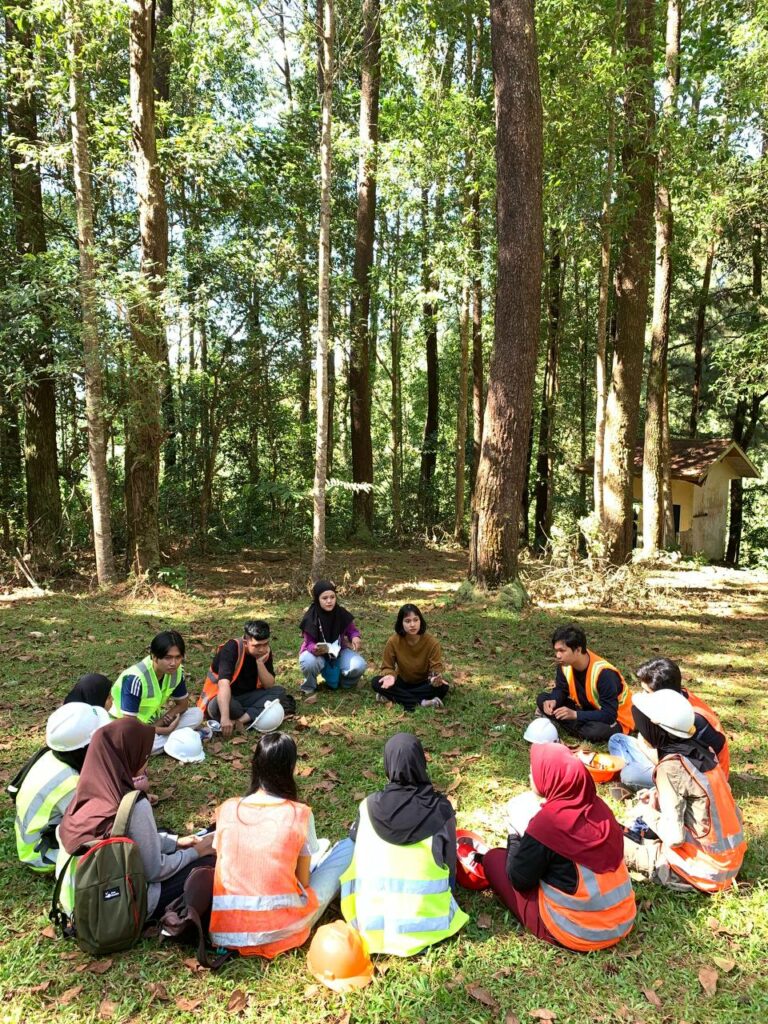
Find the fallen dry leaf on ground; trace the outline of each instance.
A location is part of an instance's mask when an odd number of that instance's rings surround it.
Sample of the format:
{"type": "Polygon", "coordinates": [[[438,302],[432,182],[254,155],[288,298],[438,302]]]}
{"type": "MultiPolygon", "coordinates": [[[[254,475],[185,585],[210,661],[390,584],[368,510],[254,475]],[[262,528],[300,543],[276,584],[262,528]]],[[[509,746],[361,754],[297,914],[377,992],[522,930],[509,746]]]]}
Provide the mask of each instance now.
{"type": "Polygon", "coordinates": [[[715,996],[719,975],[715,968],[703,967],[698,971],[698,979],[705,993],[709,997],[715,996]]]}
{"type": "Polygon", "coordinates": [[[308,720],[305,716],[299,716],[295,721],[295,727],[297,731],[307,730],[311,728],[310,724],[308,720]]]}
{"type": "Polygon", "coordinates": [[[150,1003],[154,1000],[165,1002],[166,1001],[170,1001],[170,997],[164,984],[159,982],[149,984],[150,1003]]]}
{"type": "Polygon", "coordinates": [[[197,959],[193,957],[188,957],[190,958],[186,958],[182,961],[185,967],[186,967],[193,973],[198,973],[206,969],[199,963],[197,959]]]}
{"type": "Polygon", "coordinates": [[[232,993],[226,1005],[227,1012],[240,1012],[247,1008],[247,995],[240,989],[235,989],[232,993]]]}
{"type": "Polygon", "coordinates": [[[713,956],[713,961],[724,973],[728,973],[733,970],[737,963],[733,959],[716,956],[713,956]]]}
{"type": "Polygon", "coordinates": [[[520,1024],[519,1018],[515,1014],[511,1012],[506,1012],[504,1020],[504,1024],[520,1024]]]}
{"type": "Polygon", "coordinates": [[[539,1009],[532,1010],[529,1015],[540,1020],[548,1021],[552,1021],[556,1019],[556,1014],[551,1010],[543,1008],[537,1008],[539,1009]]]}
{"type": "Polygon", "coordinates": [[[202,1004],[203,999],[189,999],[185,997],[180,997],[175,1000],[176,1007],[183,1011],[193,1011],[202,1004]]]}
{"type": "Polygon", "coordinates": [[[489,991],[476,983],[472,983],[466,986],[466,991],[468,995],[479,1002],[495,1011],[499,1009],[499,1004],[489,991]]]}
{"type": "Polygon", "coordinates": [[[306,778],[312,775],[315,770],[315,766],[309,765],[304,767],[303,767],[296,772],[297,777],[306,778]]]}
{"type": "Polygon", "coordinates": [[[77,999],[82,992],[84,987],[82,984],[68,989],[62,993],[58,1000],[59,1005],[67,1005],[77,999]]]}
{"type": "Polygon", "coordinates": [[[462,776],[459,774],[457,774],[454,779],[444,791],[447,796],[457,790],[462,781],[462,776]]]}
{"type": "Polygon", "coordinates": [[[49,988],[51,984],[51,980],[50,979],[36,985],[30,987],[27,991],[30,993],[34,993],[45,992],[49,988]]]}
{"type": "Polygon", "coordinates": [[[112,1019],[117,1009],[117,1003],[108,999],[104,999],[100,1002],[98,1015],[100,1020],[107,1020],[112,1019]]]}
{"type": "Polygon", "coordinates": [[[492,925],[492,919],[490,915],[486,913],[480,913],[477,918],[477,924],[479,928],[484,929],[489,929],[492,925]]]}
{"type": "Polygon", "coordinates": [[[99,975],[105,974],[113,966],[114,961],[111,959],[110,959],[92,961],[77,968],[77,972],[82,972],[87,971],[94,974],[99,975]]]}
{"type": "Polygon", "coordinates": [[[653,989],[649,988],[644,988],[642,991],[648,1001],[653,1005],[659,1009],[662,1005],[661,1000],[657,994],[653,989]]]}
{"type": "Polygon", "coordinates": [[[376,773],[368,769],[364,769],[361,774],[364,777],[370,780],[377,780],[378,777],[376,773]]]}
{"type": "Polygon", "coordinates": [[[44,929],[40,932],[41,937],[49,939],[54,939],[57,937],[56,932],[53,926],[49,925],[44,929]]]}

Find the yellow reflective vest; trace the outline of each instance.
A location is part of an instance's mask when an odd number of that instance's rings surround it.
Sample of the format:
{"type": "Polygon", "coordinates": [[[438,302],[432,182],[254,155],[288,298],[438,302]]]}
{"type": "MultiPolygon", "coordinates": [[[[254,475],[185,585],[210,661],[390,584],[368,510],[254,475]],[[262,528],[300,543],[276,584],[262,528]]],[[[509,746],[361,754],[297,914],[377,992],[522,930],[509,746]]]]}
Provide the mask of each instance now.
{"type": "Polygon", "coordinates": [[[369,952],[409,956],[458,932],[469,919],[456,903],[451,890],[448,867],[439,867],[433,857],[431,836],[412,844],[399,846],[382,840],[375,832],[367,812],[367,801],[362,801],[359,810],[360,816],[354,855],[349,867],[341,877],[341,907],[344,918],[361,933],[369,952]]]}
{"type": "Polygon", "coordinates": [[[43,851],[41,833],[47,826],[58,824],[74,794],[80,776],[75,770],[58,759],[52,751],[48,751],[32,766],[19,789],[16,799],[15,833],[18,857],[21,862],[39,873],[51,873],[54,869],[57,851],[55,843],[43,851]]]}
{"type": "Polygon", "coordinates": [[[183,670],[181,666],[173,674],[165,675],[158,679],[153,669],[151,655],[122,672],[113,685],[111,693],[112,699],[110,714],[116,718],[124,717],[121,708],[121,694],[123,681],[126,676],[135,676],[140,679],[142,692],[138,716],[138,720],[148,725],[157,718],[173,692],[183,679],[183,670]]]}

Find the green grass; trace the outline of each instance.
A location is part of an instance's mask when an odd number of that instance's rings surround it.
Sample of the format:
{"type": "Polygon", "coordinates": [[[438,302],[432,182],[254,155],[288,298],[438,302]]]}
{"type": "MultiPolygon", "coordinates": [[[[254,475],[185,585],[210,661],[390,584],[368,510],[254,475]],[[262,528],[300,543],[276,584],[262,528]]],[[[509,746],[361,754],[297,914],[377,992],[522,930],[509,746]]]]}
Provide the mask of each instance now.
{"type": "MultiPolygon", "coordinates": [[[[733,787],[745,818],[749,849],[738,890],[716,898],[674,895],[645,884],[636,885],[639,913],[632,936],[612,952],[581,956],[552,948],[525,934],[489,893],[459,893],[472,921],[456,938],[412,959],[378,958],[375,983],[344,998],[316,986],[306,968],[305,949],[286,954],[269,964],[255,958],[236,962],[216,976],[184,966],[192,951],[147,940],[97,975],[75,945],[44,937],[52,882],[26,872],[16,863],[10,802],[1,804],[0,979],[3,1022],[186,1021],[409,1022],[441,1022],[535,1021],[532,1010],[550,1010],[558,1021],[733,1022],[768,1020],[768,896],[765,879],[768,813],[768,712],[764,700],[768,588],[757,586],[720,593],[668,595],[638,611],[532,607],[519,617],[485,601],[457,607],[450,597],[463,576],[464,556],[415,552],[352,553],[334,558],[335,579],[364,577],[362,592],[344,597],[363,631],[366,656],[375,665],[401,602],[416,600],[440,640],[457,683],[444,713],[420,711],[406,717],[376,703],[365,684],[357,694],[321,693],[316,703],[299,708],[307,726],[289,725],[300,749],[301,792],[314,808],[319,834],[338,840],[352,821],[359,798],[384,783],[381,753],[386,739],[397,729],[411,729],[423,739],[435,783],[453,789],[459,823],[502,843],[500,805],[527,785],[528,751],[520,735],[537,693],[553,676],[549,637],[554,624],[576,618],[585,626],[592,647],[626,670],[657,652],[681,661],[686,681],[717,709],[731,738],[733,787]],[[708,966],[720,972],[715,996],[705,997],[697,973],[708,966]],[[248,1007],[238,1014],[226,1008],[235,989],[245,993],[248,1007]],[[485,989],[497,1006],[487,1006],[467,993],[471,984],[485,989]],[[198,1004],[191,1010],[178,1009],[177,998],[198,1004]],[[151,984],[166,988],[151,999],[151,984]]],[[[43,740],[45,718],[79,674],[99,670],[113,677],[142,654],[155,631],[173,625],[187,638],[187,673],[198,689],[215,645],[238,633],[246,617],[265,616],[272,622],[278,681],[297,691],[298,622],[305,600],[289,596],[295,564],[250,558],[188,567],[189,594],[159,587],[154,595],[132,599],[128,593],[52,595],[0,604],[0,647],[5,659],[0,774],[4,783],[43,740]]],[[[246,787],[251,736],[194,766],[159,758],[151,763],[152,788],[164,797],[155,814],[160,825],[183,830],[209,822],[215,804],[246,787]]]]}

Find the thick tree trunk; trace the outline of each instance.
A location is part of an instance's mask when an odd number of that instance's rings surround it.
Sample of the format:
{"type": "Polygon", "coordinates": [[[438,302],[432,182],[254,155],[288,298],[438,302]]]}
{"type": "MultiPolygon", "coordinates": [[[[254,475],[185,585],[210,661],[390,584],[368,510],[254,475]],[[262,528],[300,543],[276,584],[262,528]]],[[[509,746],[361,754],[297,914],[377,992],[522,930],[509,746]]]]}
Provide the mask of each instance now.
{"type": "Polygon", "coordinates": [[[706,316],[716,243],[714,232],[706,252],[705,264],[697,310],[697,315],[694,338],[694,376],[692,393],[691,410],[689,422],[689,436],[694,439],[697,435],[699,418],[701,405],[704,345],[706,333],[706,316]]]}
{"type": "Polygon", "coordinates": [[[557,227],[550,230],[550,252],[548,272],[547,350],[540,415],[535,489],[536,499],[534,522],[534,549],[544,551],[551,533],[554,454],[552,450],[558,381],[561,307],[564,267],[561,251],[561,232],[557,227]]]}
{"type": "Polygon", "coordinates": [[[654,125],[653,76],[654,0],[627,0],[626,38],[629,83],[624,95],[625,135],[622,151],[623,186],[620,204],[625,213],[623,235],[616,273],[617,312],[617,330],[610,388],[607,401],[604,458],[604,504],[603,527],[609,560],[615,564],[622,564],[631,553],[633,534],[632,496],[633,456],[637,435],[651,258],[650,231],[653,216],[654,174],[653,129],[654,125]]]}
{"type": "Polygon", "coordinates": [[[434,476],[436,468],[439,424],[439,382],[437,312],[433,296],[438,287],[431,262],[428,223],[428,195],[425,189],[422,194],[422,217],[423,239],[422,266],[422,286],[425,297],[423,304],[423,320],[425,336],[427,387],[427,407],[423,440],[422,444],[418,493],[422,524],[428,532],[434,525],[436,517],[436,497],[434,493],[434,476]]]}
{"type": "Polygon", "coordinates": [[[68,34],[70,117],[77,216],[80,269],[79,285],[82,323],[81,329],[84,355],[86,411],[91,499],[94,542],[98,583],[103,585],[115,580],[115,571],[111,531],[110,489],[107,462],[107,436],[104,412],[104,387],[98,317],[98,306],[94,252],[94,222],[88,128],[81,64],[82,35],[75,3],[67,0],[66,15],[68,34]]]}
{"type": "Polygon", "coordinates": [[[353,532],[370,538],[373,527],[373,454],[371,432],[371,355],[370,332],[371,272],[373,266],[376,198],[376,178],[380,76],[380,17],[379,0],[363,0],[362,15],[362,55],[359,126],[359,152],[357,195],[357,211],[351,316],[352,337],[349,372],[351,423],[352,478],[354,483],[368,487],[353,492],[352,508],[353,532]]]}
{"type": "Polygon", "coordinates": [[[160,562],[158,511],[159,455],[163,439],[161,396],[167,370],[167,347],[163,309],[168,250],[168,226],[163,184],[158,163],[155,131],[152,59],[152,0],[130,0],[130,98],[132,138],[139,216],[141,250],[139,287],[131,312],[132,362],[130,369],[130,408],[126,446],[126,480],[129,566],[138,574],[153,570],[160,562]]]}
{"type": "MultiPolygon", "coordinates": [[[[596,518],[602,523],[604,515],[604,496],[603,492],[605,428],[607,393],[607,339],[612,239],[612,226],[613,196],[616,156],[616,99],[615,90],[610,88],[607,99],[609,114],[607,142],[607,162],[602,194],[600,267],[598,290],[598,307],[596,353],[596,399],[593,486],[593,501],[596,518]]],[[[615,57],[622,15],[622,4],[617,2],[611,45],[611,59],[615,57]]]]}
{"type": "MultiPolygon", "coordinates": [[[[54,559],[58,551],[61,522],[61,505],[57,460],[56,401],[50,319],[41,295],[35,314],[35,322],[25,334],[24,368],[26,380],[23,399],[25,416],[24,444],[28,537],[30,549],[35,556],[46,560],[54,559]]],[[[32,14],[26,9],[24,24],[20,29],[13,18],[6,17],[6,44],[20,51],[20,80],[10,82],[8,96],[8,120],[9,134],[19,139],[26,147],[24,153],[9,147],[11,188],[15,222],[16,251],[22,259],[21,274],[30,290],[37,291],[43,271],[35,257],[43,257],[47,250],[42,195],[40,166],[29,153],[34,153],[38,145],[36,97],[33,88],[34,77],[24,75],[23,66],[32,59],[32,14]]]]}
{"type": "Polygon", "coordinates": [[[470,279],[465,276],[462,286],[459,320],[460,355],[455,456],[455,502],[454,537],[457,541],[461,539],[464,530],[465,494],[465,466],[466,460],[468,388],[470,315],[470,279]]]}
{"type": "Polygon", "coordinates": [[[675,116],[680,44],[680,10],[678,0],[668,0],[667,7],[665,64],[666,74],[662,84],[662,113],[660,123],[661,142],[657,159],[657,184],[655,202],[656,241],[655,248],[655,277],[651,345],[646,394],[646,413],[642,481],[643,503],[643,557],[654,558],[665,545],[664,459],[665,419],[668,407],[666,395],[672,272],[673,212],[670,192],[667,184],[669,156],[668,136],[675,116]]]}
{"type": "Polygon", "coordinates": [[[322,576],[326,559],[326,481],[328,461],[328,361],[330,330],[331,191],[332,153],[331,147],[334,32],[334,13],[333,0],[319,0],[320,21],[319,78],[322,84],[320,139],[320,204],[318,278],[318,323],[316,361],[316,390],[317,418],[313,499],[313,539],[312,576],[316,580],[322,576]]]}
{"type": "MultiPolygon", "coordinates": [[[[470,210],[470,229],[472,256],[472,394],[472,455],[470,479],[470,491],[474,494],[476,475],[479,464],[482,439],[485,398],[484,389],[483,340],[482,325],[483,285],[482,281],[483,251],[480,193],[475,153],[473,149],[472,158],[472,184],[470,210]]],[[[477,39],[473,51],[472,95],[476,103],[480,99],[482,86],[485,18],[477,18],[476,29],[477,39]]]]}
{"type": "Polygon", "coordinates": [[[480,464],[477,476],[470,557],[470,575],[481,585],[495,587],[517,577],[520,505],[525,473],[524,451],[529,431],[538,342],[543,248],[542,198],[542,119],[533,0],[491,0],[491,31],[496,109],[497,219],[498,255],[494,341],[480,464]]]}

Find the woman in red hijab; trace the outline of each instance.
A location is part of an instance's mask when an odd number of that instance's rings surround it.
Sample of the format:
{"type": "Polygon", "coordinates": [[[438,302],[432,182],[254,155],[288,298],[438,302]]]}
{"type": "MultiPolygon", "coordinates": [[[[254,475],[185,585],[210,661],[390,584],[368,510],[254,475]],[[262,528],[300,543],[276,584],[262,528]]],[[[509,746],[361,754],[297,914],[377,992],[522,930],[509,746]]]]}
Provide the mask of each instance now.
{"type": "Polygon", "coordinates": [[[585,951],[610,947],[630,932],[636,915],[635,901],[623,854],[623,832],[608,806],[597,796],[595,786],[584,765],[560,744],[538,744],[531,747],[531,780],[534,791],[543,801],[541,809],[531,819],[521,837],[510,835],[507,850],[495,849],[484,855],[485,875],[496,894],[526,928],[542,940],[574,950],[585,951]]]}

